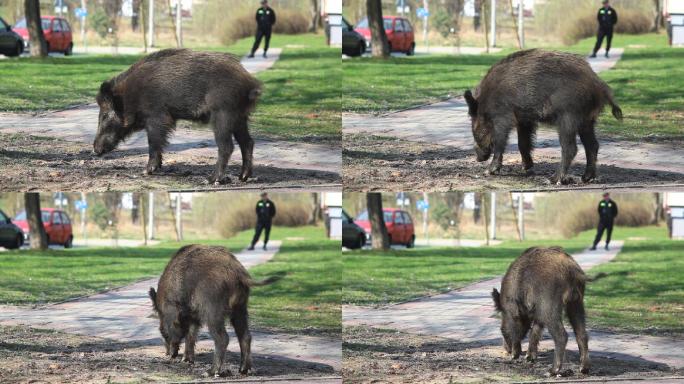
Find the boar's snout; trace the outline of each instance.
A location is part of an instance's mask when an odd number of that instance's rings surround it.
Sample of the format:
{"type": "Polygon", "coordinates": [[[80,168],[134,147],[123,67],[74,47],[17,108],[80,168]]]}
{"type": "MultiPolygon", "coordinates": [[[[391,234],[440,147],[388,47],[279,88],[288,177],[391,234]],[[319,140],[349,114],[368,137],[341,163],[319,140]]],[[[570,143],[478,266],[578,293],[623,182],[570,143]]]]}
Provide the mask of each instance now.
{"type": "Polygon", "coordinates": [[[474,149],[475,149],[477,160],[478,162],[482,162],[486,161],[490,158],[491,154],[491,148],[482,148],[477,145],[475,145],[474,149]]]}
{"type": "Polygon", "coordinates": [[[95,140],[93,144],[93,153],[97,155],[97,156],[101,156],[115,149],[116,145],[111,139],[107,139],[107,136],[99,135],[95,140]]]}

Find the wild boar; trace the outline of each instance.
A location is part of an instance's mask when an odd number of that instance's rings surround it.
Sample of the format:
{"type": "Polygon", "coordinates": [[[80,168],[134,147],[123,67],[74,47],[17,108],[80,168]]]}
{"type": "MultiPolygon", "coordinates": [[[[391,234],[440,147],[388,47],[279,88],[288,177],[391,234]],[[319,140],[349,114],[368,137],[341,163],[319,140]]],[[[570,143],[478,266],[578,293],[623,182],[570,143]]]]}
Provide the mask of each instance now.
{"type": "Polygon", "coordinates": [[[215,344],[213,363],[208,373],[213,376],[219,375],[228,344],[228,335],[225,328],[225,320],[230,319],[238,339],[241,352],[240,373],[247,374],[252,367],[251,352],[251,336],[248,325],[248,300],[251,287],[270,284],[280,279],[279,274],[262,281],[254,281],[242,265],[226,248],[218,246],[188,245],[179,249],[168,263],[158,283],[158,290],[150,288],[149,295],[159,319],[159,328],[164,340],[167,354],[173,358],[177,357],[180,344],[185,339],[184,361],[194,364],[194,349],[199,329],[206,325],[215,344]]]}
{"type": "Polygon", "coordinates": [[[178,119],[211,123],[218,148],[218,157],[215,174],[209,178],[210,182],[225,183],[225,169],[233,151],[233,135],[240,146],[243,161],[240,179],[246,181],[252,175],[252,156],[254,143],[248,131],[248,120],[261,92],[261,84],[241,66],[238,58],[230,54],[214,52],[197,52],[187,49],[166,49],[146,56],[118,75],[102,83],[96,99],[100,108],[97,133],[93,145],[95,154],[102,155],[115,149],[119,143],[136,131],[145,130],[148,138],[149,158],[145,173],[151,174],[161,169],[163,151],[178,119]]]}
{"type": "Polygon", "coordinates": [[[476,96],[468,89],[464,95],[469,107],[477,161],[484,162],[494,155],[486,174],[499,174],[510,131],[515,127],[518,135],[518,145],[522,158],[524,171],[529,174],[533,166],[532,153],[538,122],[557,126],[562,152],[560,167],[552,180],[558,184],[567,184],[572,182],[568,169],[577,152],[576,138],[578,134],[586,152],[587,162],[582,181],[589,182],[596,179],[597,158],[599,145],[595,135],[595,123],[605,104],[611,104],[613,117],[622,120],[622,111],[615,101],[609,86],[596,75],[583,57],[568,53],[532,49],[513,53],[491,67],[476,90],[476,96]]]}
{"type": "Polygon", "coordinates": [[[516,360],[521,353],[521,342],[531,328],[526,359],[533,362],[536,358],[538,345],[545,326],[555,342],[554,361],[550,374],[560,375],[567,342],[567,334],[564,328],[562,319],[564,310],[573,328],[580,353],[580,372],[588,373],[590,365],[588,353],[588,335],[585,328],[585,313],[583,303],[585,285],[588,280],[577,262],[560,247],[533,247],[526,250],[510,266],[503,279],[500,293],[494,288],[492,295],[496,310],[502,314],[501,330],[504,341],[504,348],[516,360]]]}

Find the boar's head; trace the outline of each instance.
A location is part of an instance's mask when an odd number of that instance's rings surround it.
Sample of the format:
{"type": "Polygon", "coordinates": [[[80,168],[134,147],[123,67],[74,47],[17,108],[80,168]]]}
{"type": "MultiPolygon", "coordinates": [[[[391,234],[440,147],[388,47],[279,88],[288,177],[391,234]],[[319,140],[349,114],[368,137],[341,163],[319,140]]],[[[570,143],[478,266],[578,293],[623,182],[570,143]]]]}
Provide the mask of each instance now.
{"type": "Polygon", "coordinates": [[[164,306],[163,311],[157,300],[157,294],[154,288],[150,288],[149,295],[153,303],[153,307],[159,318],[160,323],[159,328],[161,334],[165,342],[166,354],[173,358],[177,357],[180,344],[187,333],[188,328],[181,319],[181,313],[176,306],[164,306]]]}
{"type": "Polygon", "coordinates": [[[101,84],[100,90],[96,98],[100,109],[99,114],[97,133],[93,145],[94,152],[99,156],[111,151],[127,136],[127,130],[124,123],[123,110],[123,102],[120,95],[115,95],[111,84],[108,80],[101,84]]]}
{"type": "Polygon", "coordinates": [[[501,330],[503,338],[503,345],[507,353],[511,354],[513,359],[517,359],[521,353],[521,349],[520,342],[524,337],[530,324],[526,325],[524,321],[512,311],[502,305],[500,293],[494,288],[492,292],[492,297],[497,311],[501,313],[502,317],[501,330]]]}
{"type": "Polygon", "coordinates": [[[464,96],[468,104],[472,125],[472,131],[475,142],[474,148],[479,162],[488,160],[492,151],[492,130],[493,128],[490,120],[482,113],[478,114],[478,101],[473,96],[470,90],[466,90],[464,96]]]}

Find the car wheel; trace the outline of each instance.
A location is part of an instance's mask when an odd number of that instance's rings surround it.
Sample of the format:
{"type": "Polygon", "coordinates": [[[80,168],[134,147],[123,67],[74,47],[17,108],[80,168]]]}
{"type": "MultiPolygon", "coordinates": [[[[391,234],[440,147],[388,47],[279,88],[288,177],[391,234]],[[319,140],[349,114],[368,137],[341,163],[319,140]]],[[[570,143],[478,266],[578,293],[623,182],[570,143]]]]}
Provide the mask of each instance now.
{"type": "Polygon", "coordinates": [[[407,56],[411,56],[414,55],[415,51],[415,43],[412,43],[409,49],[406,53],[407,56]]]}
{"type": "Polygon", "coordinates": [[[365,43],[362,40],[360,43],[359,41],[358,51],[358,55],[361,56],[365,53],[366,49],[365,43]]]}
{"type": "Polygon", "coordinates": [[[392,241],[392,236],[388,234],[388,242],[390,246],[393,244],[392,241]]]}
{"type": "Polygon", "coordinates": [[[64,246],[64,248],[72,248],[73,244],[73,236],[69,236],[69,237],[65,243],[64,246]]]}
{"type": "Polygon", "coordinates": [[[23,244],[23,235],[19,233],[13,243],[9,244],[6,248],[11,249],[19,249],[23,244]]]}
{"type": "Polygon", "coordinates": [[[365,234],[360,234],[358,238],[358,242],[356,248],[359,249],[363,248],[363,247],[365,243],[365,234]]]}
{"type": "Polygon", "coordinates": [[[73,47],[73,43],[70,43],[65,52],[64,53],[65,56],[70,56],[72,55],[73,47]]]}
{"type": "Polygon", "coordinates": [[[388,43],[388,48],[390,55],[392,52],[392,45],[389,41],[388,43]]]}
{"type": "Polygon", "coordinates": [[[7,56],[14,57],[21,55],[21,54],[23,51],[23,44],[20,42],[18,42],[13,50],[7,54],[7,56]]]}
{"type": "Polygon", "coordinates": [[[406,245],[407,248],[413,248],[415,244],[415,236],[414,234],[406,245]]]}

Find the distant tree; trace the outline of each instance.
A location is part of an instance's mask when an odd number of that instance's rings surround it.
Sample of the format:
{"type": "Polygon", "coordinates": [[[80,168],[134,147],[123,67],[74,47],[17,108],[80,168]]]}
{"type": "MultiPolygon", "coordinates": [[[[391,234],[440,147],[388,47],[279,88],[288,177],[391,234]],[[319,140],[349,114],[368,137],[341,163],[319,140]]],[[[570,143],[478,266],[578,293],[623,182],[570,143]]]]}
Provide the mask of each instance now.
{"type": "Polygon", "coordinates": [[[387,231],[384,220],[384,216],[382,206],[382,195],[379,193],[367,193],[366,197],[367,199],[367,207],[369,220],[371,224],[372,244],[372,249],[388,250],[390,245],[387,231]]]}
{"type": "Polygon", "coordinates": [[[133,0],[132,3],[132,8],[131,27],[132,31],[137,31],[138,28],[140,24],[141,8],[143,1],[141,0],[133,0]]]}
{"type": "Polygon", "coordinates": [[[311,23],[309,27],[309,32],[316,33],[321,21],[320,20],[320,0],[310,0],[311,23]]]}
{"type": "Polygon", "coordinates": [[[388,58],[390,54],[387,37],[385,33],[382,10],[382,0],[367,0],[367,11],[369,27],[371,31],[372,57],[377,57],[388,58]]]}
{"type": "Polygon", "coordinates": [[[655,10],[655,16],[653,29],[655,32],[659,32],[660,27],[663,26],[664,22],[662,13],[662,9],[661,0],[653,0],[653,2],[655,10]]]}
{"type": "Polygon", "coordinates": [[[46,57],[48,53],[47,49],[47,45],[43,34],[40,11],[40,4],[39,0],[25,0],[25,12],[27,24],[27,28],[29,33],[30,51],[31,56],[46,57]]]}
{"type": "Polygon", "coordinates": [[[474,3],[474,9],[473,26],[475,31],[478,31],[481,25],[482,10],[482,2],[485,0],[475,0],[474,3]]]}
{"type": "Polygon", "coordinates": [[[30,245],[31,249],[46,250],[48,246],[47,236],[43,225],[40,204],[40,197],[39,193],[24,193],[24,199],[27,221],[29,225],[30,241],[30,245]]]}

